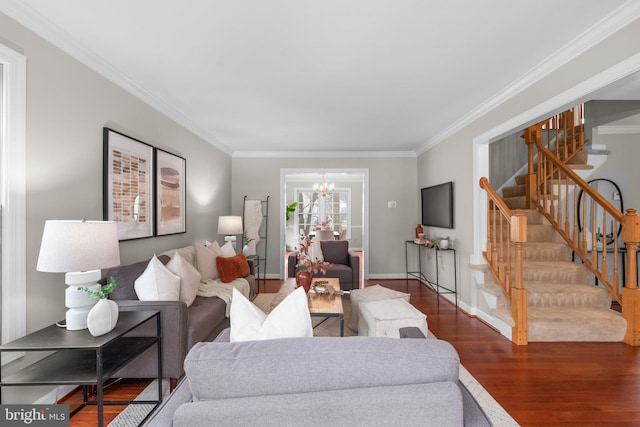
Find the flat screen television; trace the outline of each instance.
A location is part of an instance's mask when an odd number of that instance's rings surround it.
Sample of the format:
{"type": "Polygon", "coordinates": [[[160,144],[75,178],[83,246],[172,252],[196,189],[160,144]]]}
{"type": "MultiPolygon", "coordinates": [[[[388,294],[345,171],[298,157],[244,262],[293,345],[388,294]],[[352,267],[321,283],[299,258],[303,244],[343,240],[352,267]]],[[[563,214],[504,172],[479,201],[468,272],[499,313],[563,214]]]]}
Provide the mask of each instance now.
{"type": "Polygon", "coordinates": [[[453,205],[453,182],[447,182],[445,183],[421,189],[422,225],[425,226],[453,229],[454,206],[453,205]]]}

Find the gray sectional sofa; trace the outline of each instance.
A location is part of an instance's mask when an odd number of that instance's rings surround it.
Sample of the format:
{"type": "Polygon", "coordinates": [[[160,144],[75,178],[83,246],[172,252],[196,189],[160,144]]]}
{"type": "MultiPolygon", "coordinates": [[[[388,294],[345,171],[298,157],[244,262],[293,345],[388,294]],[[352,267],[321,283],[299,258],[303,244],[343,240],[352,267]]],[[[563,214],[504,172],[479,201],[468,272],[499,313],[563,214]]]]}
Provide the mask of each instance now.
{"type": "MultiPolygon", "coordinates": [[[[214,340],[229,324],[229,320],[226,316],[226,303],[218,297],[197,297],[189,308],[183,301],[139,301],[135,291],[134,283],[147,267],[149,260],[107,270],[102,282],[111,277],[116,279],[117,287],[109,297],[118,303],[120,311],[157,310],[161,311],[162,343],[162,357],[163,377],[171,379],[172,390],[184,373],[184,360],[188,352],[196,343],[214,340]]],[[[155,347],[152,347],[114,374],[114,378],[155,378],[157,374],[157,358],[155,347]]],[[[192,245],[178,249],[183,258],[195,266],[196,262],[195,249],[192,245]]],[[[150,323],[135,330],[135,334],[155,335],[155,324],[150,323]]],[[[254,267],[252,261],[248,259],[251,275],[244,278],[249,282],[250,292],[253,297],[255,285],[254,267]]],[[[162,253],[157,259],[167,264],[177,249],[162,253]]]]}
{"type": "Polygon", "coordinates": [[[473,397],[459,381],[459,356],[448,342],[432,339],[401,339],[370,337],[335,337],[293,338],[230,343],[227,329],[213,342],[195,344],[185,360],[186,376],[171,396],[147,421],[146,426],[160,427],[237,426],[357,426],[491,426],[491,422],[473,397]]]}

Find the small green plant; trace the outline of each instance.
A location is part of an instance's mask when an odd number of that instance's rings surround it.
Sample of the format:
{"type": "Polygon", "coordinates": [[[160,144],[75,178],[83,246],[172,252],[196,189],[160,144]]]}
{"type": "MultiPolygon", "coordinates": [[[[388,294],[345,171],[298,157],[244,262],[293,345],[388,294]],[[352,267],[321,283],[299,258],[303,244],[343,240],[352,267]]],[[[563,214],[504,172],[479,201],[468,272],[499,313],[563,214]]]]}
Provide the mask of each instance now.
{"type": "Polygon", "coordinates": [[[291,204],[286,206],[286,219],[287,221],[290,219],[290,215],[294,212],[298,206],[298,202],[296,201],[291,204]]]}
{"type": "Polygon", "coordinates": [[[243,240],[243,245],[247,245],[253,241],[254,240],[253,238],[245,237],[243,240]]]}
{"type": "Polygon", "coordinates": [[[100,290],[89,289],[88,287],[79,287],[78,290],[86,293],[90,296],[94,298],[101,299],[106,299],[111,292],[116,288],[117,284],[114,278],[112,276],[108,284],[102,286],[100,290]]]}

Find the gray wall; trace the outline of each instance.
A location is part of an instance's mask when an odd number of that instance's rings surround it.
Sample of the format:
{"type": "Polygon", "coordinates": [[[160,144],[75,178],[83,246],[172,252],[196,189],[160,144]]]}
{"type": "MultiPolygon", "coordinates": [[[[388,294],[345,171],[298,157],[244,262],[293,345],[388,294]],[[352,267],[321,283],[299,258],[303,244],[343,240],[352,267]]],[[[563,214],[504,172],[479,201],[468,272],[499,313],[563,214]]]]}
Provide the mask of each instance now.
{"type": "Polygon", "coordinates": [[[413,238],[416,223],[415,215],[419,200],[416,163],[416,157],[366,158],[310,158],[234,157],[232,171],[232,209],[234,214],[241,214],[244,194],[251,198],[264,198],[270,195],[269,247],[267,275],[276,276],[283,274],[282,261],[285,248],[280,241],[282,223],[279,220],[284,217],[284,207],[288,200],[281,200],[280,175],[281,169],[341,169],[366,168],[369,172],[369,272],[372,277],[403,277],[405,269],[404,258],[404,240],[413,238]],[[397,201],[397,208],[387,208],[387,201],[397,201]]]}
{"type": "Polygon", "coordinates": [[[0,42],[22,53],[27,58],[26,201],[27,230],[26,243],[27,279],[27,333],[51,324],[64,317],[64,275],[36,272],[36,266],[44,224],[47,219],[102,219],[102,168],[103,156],[102,127],[107,126],[152,145],[183,156],[187,162],[187,233],[177,235],[124,242],[120,244],[122,264],[145,259],[164,250],[193,243],[197,239],[214,239],[217,216],[230,211],[231,167],[230,157],[96,73],[4,15],[0,13],[0,42]]]}
{"type": "Polygon", "coordinates": [[[585,140],[589,139],[595,142],[596,136],[592,134],[594,127],[615,122],[620,120],[640,113],[640,100],[593,100],[585,103],[585,140]]]}
{"type": "MultiPolygon", "coordinates": [[[[589,180],[593,179],[604,178],[609,179],[616,183],[620,189],[622,194],[625,209],[630,208],[634,208],[640,210],[640,190],[638,184],[640,181],[640,170],[637,166],[637,159],[640,159],[640,133],[624,134],[607,134],[601,135],[594,132],[593,139],[594,143],[599,144],[605,144],[608,151],[607,161],[590,176],[589,180]]],[[[627,126],[640,127],[640,114],[637,115],[620,120],[607,123],[600,123],[610,126],[627,126]]]]}
{"type": "Polygon", "coordinates": [[[518,131],[513,134],[492,143],[489,148],[490,159],[489,168],[489,177],[492,187],[498,189],[514,175],[523,165],[527,163],[528,151],[527,145],[521,137],[522,131],[518,131]]]}

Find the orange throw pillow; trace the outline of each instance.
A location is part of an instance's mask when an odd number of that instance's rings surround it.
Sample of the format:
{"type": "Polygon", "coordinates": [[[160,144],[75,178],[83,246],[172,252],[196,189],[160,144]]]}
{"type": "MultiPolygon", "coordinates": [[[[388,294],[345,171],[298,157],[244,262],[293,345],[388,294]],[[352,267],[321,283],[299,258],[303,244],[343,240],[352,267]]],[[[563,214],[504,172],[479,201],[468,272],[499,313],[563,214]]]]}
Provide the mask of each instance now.
{"type": "Polygon", "coordinates": [[[229,283],[238,278],[242,278],[251,275],[249,265],[243,253],[240,253],[231,257],[224,257],[218,256],[216,259],[217,268],[221,281],[225,283],[229,283]]]}

